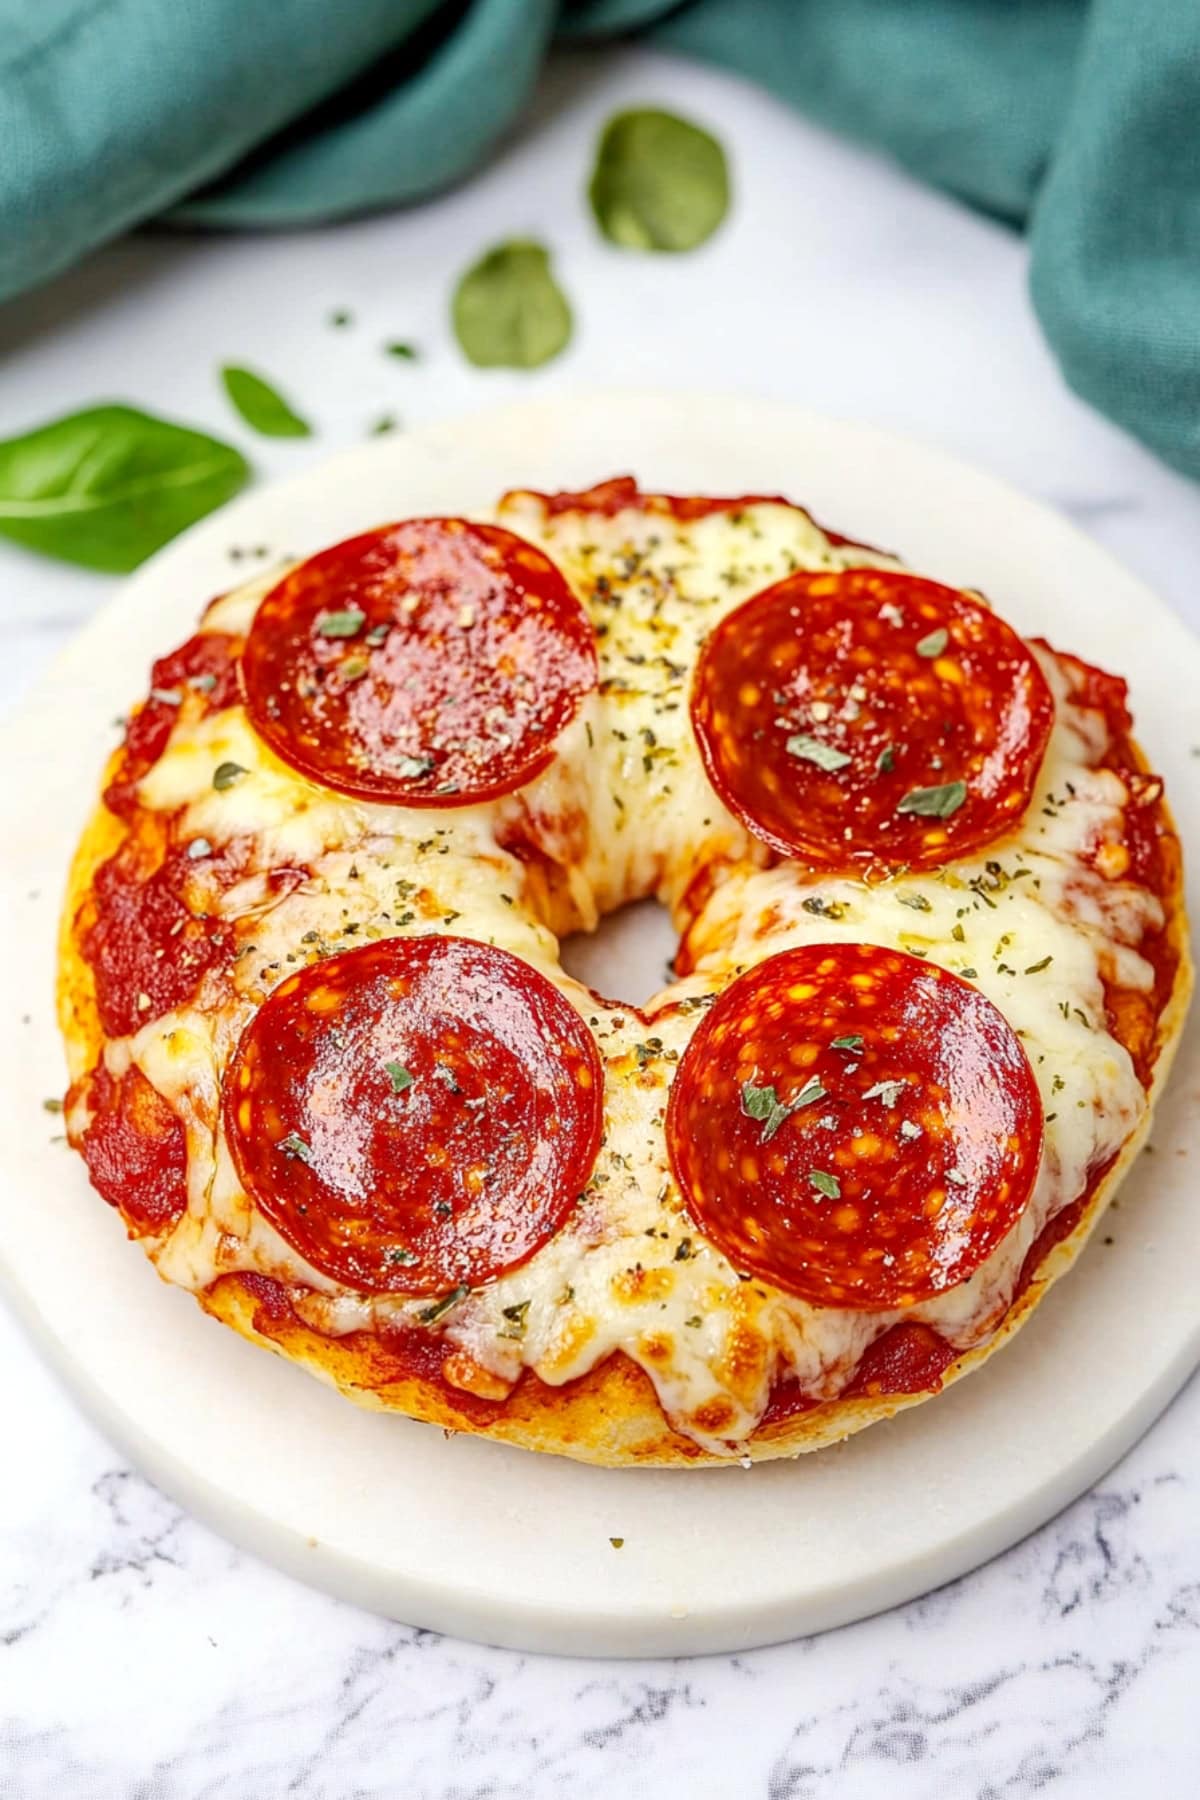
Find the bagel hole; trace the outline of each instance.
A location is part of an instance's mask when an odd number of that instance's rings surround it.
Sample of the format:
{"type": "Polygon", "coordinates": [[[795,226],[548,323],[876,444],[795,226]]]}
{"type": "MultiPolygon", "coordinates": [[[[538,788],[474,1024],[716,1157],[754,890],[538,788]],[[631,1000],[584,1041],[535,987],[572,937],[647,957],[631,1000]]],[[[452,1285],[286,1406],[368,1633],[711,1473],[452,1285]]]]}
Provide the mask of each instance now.
{"type": "Polygon", "coordinates": [[[666,908],[652,898],[628,904],[603,918],[594,933],[576,932],[560,942],[561,962],[567,973],[606,998],[639,1007],[674,979],[671,967],[678,940],[666,908]]]}

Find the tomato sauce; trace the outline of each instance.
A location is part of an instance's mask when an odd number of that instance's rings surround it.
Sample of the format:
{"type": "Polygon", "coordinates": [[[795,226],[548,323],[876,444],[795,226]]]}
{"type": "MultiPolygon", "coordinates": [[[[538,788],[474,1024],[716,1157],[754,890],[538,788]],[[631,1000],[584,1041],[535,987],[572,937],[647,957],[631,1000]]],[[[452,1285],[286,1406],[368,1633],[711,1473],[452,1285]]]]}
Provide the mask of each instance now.
{"type": "Polygon", "coordinates": [[[92,1183],[105,1200],[120,1211],[132,1237],[154,1236],[171,1231],[186,1212],[186,1140],[183,1125],[135,1064],[115,1080],[102,1062],[84,1081],[84,1098],[94,1114],[78,1145],[85,1160],[92,1183]]]}
{"type": "Polygon", "coordinates": [[[191,910],[185,897],[189,877],[196,866],[184,847],[169,851],[157,867],[146,867],[156,849],[132,836],[97,870],[81,922],[81,949],[92,971],[101,1023],[108,1037],[131,1036],[145,1024],[189,1000],[207,971],[223,966],[231,954],[234,936],[231,925],[191,910]]]}
{"type": "Polygon", "coordinates": [[[644,493],[633,476],[613,477],[587,490],[548,493],[534,490],[534,497],[542,501],[550,517],[572,512],[588,512],[611,518],[627,508],[671,517],[681,522],[688,522],[719,513],[733,513],[754,505],[781,505],[804,513],[833,546],[868,550],[877,555],[888,555],[820,524],[807,509],[779,494],[746,494],[728,497],[644,493]]]}
{"type": "Polygon", "coordinates": [[[163,753],[182,708],[186,705],[193,716],[204,716],[233,704],[238,698],[237,663],[240,641],[225,633],[199,633],[152,666],[150,695],[130,718],[116,768],[103,796],[108,809],[128,821],[136,812],[138,784],[163,753]]]}

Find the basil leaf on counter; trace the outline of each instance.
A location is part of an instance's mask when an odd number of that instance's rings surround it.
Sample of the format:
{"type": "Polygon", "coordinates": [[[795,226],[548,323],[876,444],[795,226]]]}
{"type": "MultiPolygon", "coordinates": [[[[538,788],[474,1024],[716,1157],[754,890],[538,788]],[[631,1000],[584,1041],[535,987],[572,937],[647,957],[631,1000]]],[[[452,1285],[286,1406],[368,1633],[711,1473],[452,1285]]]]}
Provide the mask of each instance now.
{"type": "Polygon", "coordinates": [[[724,218],[729,206],[729,176],[724,149],[712,135],[684,119],[658,109],[634,109],[616,114],[603,129],[589,190],[591,208],[604,235],[621,247],[650,251],[679,252],[694,249],[712,235],[724,218]]]}
{"type": "Polygon", "coordinates": [[[512,240],[492,248],[460,277],[452,302],[452,323],[458,342],[470,362],[479,367],[536,368],[553,358],[565,347],[571,335],[572,319],[569,304],[551,273],[549,254],[543,245],[529,240],[512,240]]]}
{"type": "Polygon", "coordinates": [[[249,479],[250,467],[237,450],[209,436],[130,407],[115,404],[89,408],[0,443],[0,534],[40,553],[108,573],[128,573],[177,534],[230,499],[249,479]]]}
{"type": "Polygon", "coordinates": [[[222,368],[221,376],[227,395],[244,422],[259,434],[270,437],[306,437],[312,435],[310,425],[295,413],[275,388],[247,368],[229,365],[222,368]]]}

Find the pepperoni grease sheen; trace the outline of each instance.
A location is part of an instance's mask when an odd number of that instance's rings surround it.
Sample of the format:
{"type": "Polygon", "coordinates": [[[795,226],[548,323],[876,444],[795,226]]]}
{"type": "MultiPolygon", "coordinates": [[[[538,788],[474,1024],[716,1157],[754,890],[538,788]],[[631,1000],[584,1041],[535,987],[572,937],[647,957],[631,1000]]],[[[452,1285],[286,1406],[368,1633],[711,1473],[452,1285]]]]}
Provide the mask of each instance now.
{"type": "Polygon", "coordinates": [[[528,542],[500,527],[432,517],[384,526],[325,550],[291,571],[261,602],[242,655],[242,679],[248,713],[259,735],[282,759],[314,782],[367,801],[452,808],[487,800],[521,787],[549,765],[556,738],[598,681],[595,638],[588,616],[553,561],[528,542]]]}
{"type": "Polygon", "coordinates": [[[779,853],[826,867],[936,867],[1011,830],[1029,804],[1054,721],[1053,697],[1033,655],[1015,632],[978,599],[922,578],[891,571],[853,569],[838,573],[798,573],[748,599],[715,628],[702,650],[692,694],[692,719],[705,769],[720,798],[751,832],[779,853]]]}
{"type": "Polygon", "coordinates": [[[326,958],[275,988],[243,1032],[224,1083],[224,1122],[235,1165],[248,1194],[292,1247],[322,1273],[356,1290],[435,1296],[487,1282],[525,1261],[557,1231],[592,1172],[601,1135],[603,1072],[591,1032],[559,990],[520,958],[495,947],[453,936],[384,939],[326,958]]]}
{"type": "Polygon", "coordinates": [[[694,1220],[733,1264],[814,1305],[879,1310],[926,1301],[970,1278],[1015,1224],[1032,1192],[1041,1156],[1043,1112],[1036,1082],[1020,1041],[996,1007],[961,978],[920,959],[868,945],[827,943],[780,952],[733,982],[703,1020],[679,1063],[667,1108],[667,1143],[672,1166],[694,1220]]]}

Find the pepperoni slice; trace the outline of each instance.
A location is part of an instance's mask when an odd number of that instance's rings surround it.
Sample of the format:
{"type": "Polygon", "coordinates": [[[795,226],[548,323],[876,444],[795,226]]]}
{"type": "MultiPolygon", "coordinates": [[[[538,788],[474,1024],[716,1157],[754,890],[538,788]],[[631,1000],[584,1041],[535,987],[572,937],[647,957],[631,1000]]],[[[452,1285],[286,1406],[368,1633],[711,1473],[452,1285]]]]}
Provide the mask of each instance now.
{"type": "Polygon", "coordinates": [[[672,1166],[694,1220],[734,1264],[815,1305],[875,1310],[912,1305],[962,1283],[980,1266],[1016,1222],[1032,1192],[1041,1154],[1043,1113],[1037,1085],[1022,1047],[1000,1012],[964,980],[920,959],[868,945],[811,945],[772,956],[732,983],[703,1020],[678,1065],[667,1108],[667,1139],[672,1166]]]}
{"type": "Polygon", "coordinates": [[[360,799],[411,806],[464,806],[522,787],[549,764],[556,739],[598,680],[595,636],[586,614],[555,564],[531,544],[504,529],[451,518],[430,518],[385,526],[334,546],[294,569],[265,598],[257,611],[241,662],[247,708],[257,731],[280,757],[311,780],[360,799]]]}
{"type": "Polygon", "coordinates": [[[1013,827],[1030,802],[1055,715],[1052,694],[1034,657],[1013,630],[976,598],[921,578],[887,571],[857,569],[836,573],[799,573],[752,597],[718,624],[702,649],[692,695],[692,719],[705,767],[719,796],[750,831],[779,853],[831,868],[875,863],[929,869],[988,842],[1013,827]]]}
{"type": "Polygon", "coordinates": [[[601,1138],[603,1074],[595,1042],[580,1016],[546,979],[511,953],[455,936],[380,940],[316,963],[277,987],[245,1029],[224,1083],[225,1124],[235,1163],[247,1192],[292,1246],[321,1272],[355,1289],[429,1295],[485,1283],[526,1260],[557,1231],[591,1173],[601,1138]]]}

